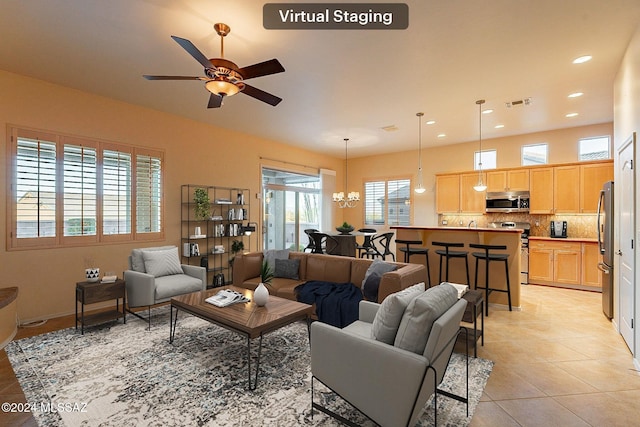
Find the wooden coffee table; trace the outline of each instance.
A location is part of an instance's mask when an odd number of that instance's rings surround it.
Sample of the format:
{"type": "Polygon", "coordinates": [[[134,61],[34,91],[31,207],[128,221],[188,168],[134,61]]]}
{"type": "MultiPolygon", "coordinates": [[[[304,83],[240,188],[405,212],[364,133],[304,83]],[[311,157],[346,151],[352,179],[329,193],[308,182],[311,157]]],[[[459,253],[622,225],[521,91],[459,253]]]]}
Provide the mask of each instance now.
{"type": "Polygon", "coordinates": [[[225,286],[175,297],[171,299],[170,338],[168,342],[172,343],[175,337],[178,315],[180,310],[247,337],[248,388],[253,391],[257,386],[260,364],[260,358],[262,343],[262,338],[265,334],[302,319],[306,319],[308,328],[312,309],[310,305],[270,295],[267,304],[263,307],[258,307],[253,301],[253,291],[233,286],[225,286]],[[248,303],[239,303],[224,307],[217,307],[204,301],[222,289],[228,289],[242,293],[252,301],[248,303]],[[260,338],[259,343],[255,375],[253,382],[251,372],[251,339],[260,338]]]}

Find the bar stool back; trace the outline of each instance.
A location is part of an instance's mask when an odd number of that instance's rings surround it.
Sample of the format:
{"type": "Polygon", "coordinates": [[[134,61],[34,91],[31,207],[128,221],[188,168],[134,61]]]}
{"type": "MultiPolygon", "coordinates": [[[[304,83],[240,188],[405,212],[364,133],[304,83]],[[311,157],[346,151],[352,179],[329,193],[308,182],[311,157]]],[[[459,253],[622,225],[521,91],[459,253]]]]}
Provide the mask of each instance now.
{"type": "Polygon", "coordinates": [[[471,286],[469,274],[468,257],[468,251],[460,251],[450,250],[451,247],[455,248],[464,247],[464,243],[460,243],[440,242],[433,241],[432,244],[434,246],[440,246],[445,248],[444,250],[440,249],[434,250],[440,257],[439,268],[440,266],[439,277],[439,283],[442,283],[442,265],[443,259],[446,259],[446,268],[445,279],[448,283],[449,279],[449,260],[453,258],[464,258],[466,271],[467,285],[471,286]]]}
{"type": "Polygon", "coordinates": [[[483,252],[473,252],[472,255],[476,258],[475,275],[475,289],[485,289],[485,313],[488,317],[489,297],[490,293],[494,291],[507,293],[508,299],[509,310],[512,311],[509,274],[508,265],[508,254],[500,253],[491,253],[490,251],[507,249],[507,245],[493,245],[469,244],[469,247],[483,250],[483,252]],[[489,266],[492,261],[504,262],[505,268],[507,290],[490,287],[489,282],[489,266]],[[478,265],[480,260],[485,260],[485,287],[478,286],[478,265]]]}
{"type": "Polygon", "coordinates": [[[426,259],[428,286],[431,287],[430,270],[429,259],[428,255],[429,249],[421,246],[417,247],[413,247],[410,245],[422,245],[422,240],[412,240],[396,239],[395,241],[396,245],[406,245],[403,247],[398,247],[399,250],[404,253],[404,262],[409,264],[411,255],[425,255],[426,259]]]}

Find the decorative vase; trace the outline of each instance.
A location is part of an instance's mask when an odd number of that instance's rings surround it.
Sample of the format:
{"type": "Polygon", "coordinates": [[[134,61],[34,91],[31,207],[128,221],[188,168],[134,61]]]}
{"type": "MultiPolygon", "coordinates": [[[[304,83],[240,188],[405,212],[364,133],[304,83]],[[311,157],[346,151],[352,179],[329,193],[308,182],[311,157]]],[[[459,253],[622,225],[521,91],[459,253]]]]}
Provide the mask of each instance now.
{"type": "Polygon", "coordinates": [[[254,302],[259,306],[263,306],[267,303],[269,295],[268,289],[267,288],[263,283],[259,283],[254,292],[254,302]]]}
{"type": "Polygon", "coordinates": [[[89,269],[85,269],[86,281],[89,282],[96,282],[99,280],[100,274],[100,269],[98,268],[87,268],[89,269]]]}

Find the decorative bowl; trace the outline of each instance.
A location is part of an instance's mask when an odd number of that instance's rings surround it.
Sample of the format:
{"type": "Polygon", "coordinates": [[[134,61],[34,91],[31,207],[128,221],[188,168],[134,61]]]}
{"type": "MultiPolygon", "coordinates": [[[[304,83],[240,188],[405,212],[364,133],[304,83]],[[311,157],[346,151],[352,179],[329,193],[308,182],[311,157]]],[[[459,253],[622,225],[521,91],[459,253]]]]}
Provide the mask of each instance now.
{"type": "Polygon", "coordinates": [[[354,232],[354,227],[352,226],[350,227],[336,227],[336,230],[342,234],[350,234],[353,230],[354,232]]]}

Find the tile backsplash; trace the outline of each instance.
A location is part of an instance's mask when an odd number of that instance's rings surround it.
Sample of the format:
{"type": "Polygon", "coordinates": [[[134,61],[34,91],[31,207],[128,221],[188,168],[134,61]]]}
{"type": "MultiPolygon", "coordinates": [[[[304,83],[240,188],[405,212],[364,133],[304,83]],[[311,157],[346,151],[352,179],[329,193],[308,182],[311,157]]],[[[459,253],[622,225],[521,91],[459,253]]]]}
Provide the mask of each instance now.
{"type": "Polygon", "coordinates": [[[467,227],[471,221],[476,221],[478,227],[487,227],[490,222],[504,222],[508,221],[519,222],[527,222],[531,224],[531,228],[530,232],[532,236],[550,236],[550,222],[556,220],[562,220],[567,221],[567,233],[569,238],[597,238],[597,215],[532,215],[524,213],[489,213],[484,215],[439,215],[439,225],[443,226],[443,220],[447,222],[447,226],[454,226],[467,227]]]}

